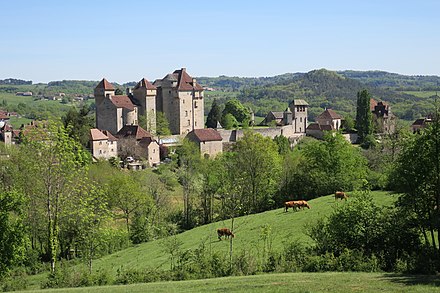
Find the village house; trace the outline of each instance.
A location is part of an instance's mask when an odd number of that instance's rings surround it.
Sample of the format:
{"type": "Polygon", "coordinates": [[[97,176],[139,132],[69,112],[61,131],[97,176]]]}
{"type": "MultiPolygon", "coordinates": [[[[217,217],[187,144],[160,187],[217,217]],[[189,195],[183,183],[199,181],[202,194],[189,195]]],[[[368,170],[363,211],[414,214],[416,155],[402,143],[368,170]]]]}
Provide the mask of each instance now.
{"type": "Polygon", "coordinates": [[[223,152],[223,147],[222,136],[216,130],[211,128],[205,129],[195,129],[187,134],[187,138],[191,141],[197,144],[198,147],[202,156],[208,157],[210,158],[214,157],[219,153],[223,152]]]}
{"type": "Polygon", "coordinates": [[[427,117],[417,119],[411,126],[413,133],[418,133],[423,129],[427,127],[433,121],[433,117],[430,113],[427,117]]]}
{"type": "Polygon", "coordinates": [[[117,139],[109,132],[105,130],[100,130],[95,128],[90,130],[90,138],[89,145],[93,158],[98,159],[109,159],[113,157],[118,157],[117,150],[117,139]]]}
{"type": "Polygon", "coordinates": [[[372,114],[373,122],[375,125],[378,133],[394,133],[396,124],[396,116],[391,112],[391,108],[389,104],[383,101],[377,101],[371,98],[370,101],[370,109],[372,114]]]}
{"type": "Polygon", "coordinates": [[[333,110],[331,109],[325,109],[321,114],[316,117],[316,122],[309,124],[306,130],[306,135],[321,139],[324,137],[324,131],[336,131],[340,130],[342,121],[342,117],[333,110]]]}
{"type": "Polygon", "coordinates": [[[294,99],[289,105],[284,112],[277,112],[271,111],[267,114],[265,118],[259,125],[270,125],[273,123],[278,126],[292,125],[295,133],[306,133],[307,123],[308,107],[308,103],[301,99],[294,99]]]}
{"type": "Polygon", "coordinates": [[[153,137],[150,132],[146,131],[141,127],[137,125],[126,125],[115,135],[118,139],[118,155],[123,158],[131,157],[133,156],[136,158],[144,158],[147,160],[149,167],[156,165],[160,162],[160,156],[159,145],[153,137]]]}

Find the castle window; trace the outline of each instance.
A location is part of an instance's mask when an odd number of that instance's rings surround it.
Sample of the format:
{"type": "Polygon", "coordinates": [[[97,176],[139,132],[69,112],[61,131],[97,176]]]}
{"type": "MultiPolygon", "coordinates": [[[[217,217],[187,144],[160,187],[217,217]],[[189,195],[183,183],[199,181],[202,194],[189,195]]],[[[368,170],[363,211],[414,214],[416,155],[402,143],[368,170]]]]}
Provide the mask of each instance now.
{"type": "Polygon", "coordinates": [[[302,122],[302,117],[300,117],[300,122],[302,122]]]}
{"type": "Polygon", "coordinates": [[[195,108],[199,107],[197,105],[197,101],[195,101],[194,105],[194,109],[195,108]]]}
{"type": "Polygon", "coordinates": [[[188,111],[185,111],[185,117],[188,117],[188,111]]]}
{"type": "Polygon", "coordinates": [[[190,120],[188,120],[188,126],[190,126],[190,120]]]}
{"type": "Polygon", "coordinates": [[[197,122],[195,120],[195,126],[197,126],[197,122]]]}
{"type": "Polygon", "coordinates": [[[182,99],[182,103],[185,104],[185,99],[182,99]]]}

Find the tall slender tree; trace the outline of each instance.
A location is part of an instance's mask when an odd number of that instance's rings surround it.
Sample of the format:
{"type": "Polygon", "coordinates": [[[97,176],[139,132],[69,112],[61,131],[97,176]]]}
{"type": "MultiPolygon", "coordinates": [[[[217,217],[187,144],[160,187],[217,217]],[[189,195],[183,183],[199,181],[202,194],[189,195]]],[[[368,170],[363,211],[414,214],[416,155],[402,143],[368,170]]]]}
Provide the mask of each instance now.
{"type": "Polygon", "coordinates": [[[372,115],[370,109],[370,102],[371,96],[369,92],[365,89],[357,93],[357,103],[356,122],[356,126],[358,133],[358,141],[362,144],[366,142],[367,140],[373,133],[372,115]]]}
{"type": "Polygon", "coordinates": [[[217,99],[214,98],[210,112],[208,114],[206,123],[206,127],[209,128],[217,128],[217,123],[221,121],[221,115],[222,117],[221,109],[217,102],[217,99]]]}

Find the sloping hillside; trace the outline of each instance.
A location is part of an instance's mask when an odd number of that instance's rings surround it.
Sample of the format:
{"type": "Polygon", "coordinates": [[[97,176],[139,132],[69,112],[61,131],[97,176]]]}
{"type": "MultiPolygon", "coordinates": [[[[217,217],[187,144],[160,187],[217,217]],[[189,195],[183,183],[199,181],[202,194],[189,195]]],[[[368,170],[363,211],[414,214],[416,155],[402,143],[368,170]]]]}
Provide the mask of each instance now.
{"type": "MultiPolygon", "coordinates": [[[[312,244],[311,240],[306,234],[307,226],[322,217],[331,213],[334,206],[345,204],[345,202],[335,202],[333,195],[310,200],[311,210],[306,209],[294,213],[291,209],[287,212],[282,208],[252,215],[236,218],[234,224],[234,247],[235,251],[246,249],[261,248],[261,230],[264,225],[269,225],[274,249],[276,250],[281,248],[284,240],[298,240],[306,244],[312,244]]],[[[138,245],[111,255],[105,257],[94,262],[94,269],[104,268],[116,271],[119,267],[130,268],[155,267],[169,268],[168,254],[164,250],[164,243],[169,240],[164,239],[138,245]]],[[[229,241],[219,241],[215,230],[220,227],[230,227],[232,221],[228,220],[198,227],[180,234],[175,237],[182,243],[181,250],[194,249],[203,243],[207,247],[213,251],[221,251],[228,254],[229,245],[229,241]]],[[[379,203],[388,205],[394,201],[394,197],[384,192],[373,192],[374,199],[379,203]]]]}

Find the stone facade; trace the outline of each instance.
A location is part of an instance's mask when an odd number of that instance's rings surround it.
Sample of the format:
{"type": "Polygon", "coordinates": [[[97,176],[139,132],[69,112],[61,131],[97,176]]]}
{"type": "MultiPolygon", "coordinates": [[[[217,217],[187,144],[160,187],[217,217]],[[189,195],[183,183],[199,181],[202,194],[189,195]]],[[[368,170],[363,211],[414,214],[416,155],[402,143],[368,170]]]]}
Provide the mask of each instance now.
{"type": "Polygon", "coordinates": [[[188,133],[187,138],[191,141],[195,142],[199,148],[200,152],[202,156],[215,157],[219,153],[223,152],[223,139],[219,132],[214,129],[208,128],[206,129],[196,129],[188,133]]]}
{"type": "Polygon", "coordinates": [[[157,94],[156,103],[157,111],[162,111],[168,120],[170,129],[172,134],[186,134],[195,129],[204,129],[204,92],[202,87],[197,83],[195,79],[189,76],[185,68],[183,68],[175,71],[171,74],[169,74],[160,80],[156,80],[154,84],[157,88],[157,94]]]}
{"type": "Polygon", "coordinates": [[[372,113],[373,122],[375,125],[378,133],[394,133],[396,125],[396,116],[391,112],[391,108],[389,104],[385,102],[381,101],[377,101],[373,99],[370,99],[370,109],[372,113]]]}
{"type": "Polygon", "coordinates": [[[293,100],[289,105],[289,107],[292,113],[292,124],[294,128],[295,133],[305,133],[306,131],[308,119],[308,103],[303,100],[299,99],[300,100],[293,100]]]}
{"type": "Polygon", "coordinates": [[[331,125],[333,130],[339,131],[338,130],[340,129],[341,125],[342,117],[333,110],[331,109],[327,109],[316,118],[316,122],[320,125],[331,125]]]}
{"type": "Polygon", "coordinates": [[[117,157],[117,139],[110,133],[106,131],[101,131],[98,129],[90,129],[90,147],[93,157],[97,159],[108,159],[112,157],[117,157]]]}

